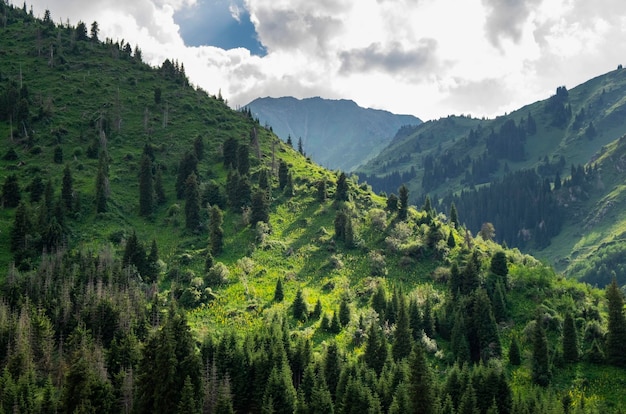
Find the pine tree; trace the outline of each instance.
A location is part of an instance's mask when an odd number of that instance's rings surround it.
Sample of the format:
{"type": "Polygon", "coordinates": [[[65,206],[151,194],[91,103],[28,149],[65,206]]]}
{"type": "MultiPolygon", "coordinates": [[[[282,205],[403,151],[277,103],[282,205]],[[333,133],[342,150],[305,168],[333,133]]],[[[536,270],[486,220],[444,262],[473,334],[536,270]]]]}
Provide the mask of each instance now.
{"type": "Polygon", "coordinates": [[[313,320],[318,320],[322,314],[323,310],[321,301],[318,297],[318,300],[317,300],[313,311],[311,316],[313,320]]]}
{"type": "Polygon", "coordinates": [[[519,366],[521,363],[521,353],[519,343],[517,338],[514,334],[511,339],[511,343],[509,349],[508,357],[509,359],[509,363],[513,366],[519,366]]]}
{"type": "Polygon", "coordinates": [[[453,231],[451,230],[448,235],[447,242],[447,246],[452,249],[453,248],[456,246],[456,241],[454,237],[453,231]]]}
{"type": "Polygon", "coordinates": [[[327,198],[326,182],[327,181],[323,180],[318,181],[316,188],[317,190],[317,200],[320,202],[325,202],[327,198]]]}
{"type": "Polygon", "coordinates": [[[454,226],[452,227],[457,228],[459,227],[458,214],[454,201],[451,205],[450,210],[450,223],[454,226]]]}
{"type": "Polygon", "coordinates": [[[212,205],[209,211],[209,249],[211,254],[215,256],[221,253],[223,249],[223,241],[224,233],[222,228],[223,220],[223,215],[221,209],[216,205],[212,205]]]}
{"type": "Polygon", "coordinates": [[[408,392],[412,407],[412,412],[428,414],[434,414],[436,411],[436,401],[435,392],[432,375],[425,356],[421,343],[416,343],[410,356],[409,361],[409,387],[408,392]]]}
{"type": "Polygon", "coordinates": [[[64,207],[67,212],[72,212],[74,208],[73,180],[71,170],[69,164],[66,164],[63,173],[61,193],[61,197],[63,201],[64,207]]]}
{"type": "Polygon", "coordinates": [[[381,374],[387,357],[387,345],[386,340],[379,327],[372,321],[369,326],[367,332],[367,338],[363,355],[365,364],[372,369],[379,375],[381,374]]]}
{"type": "Polygon", "coordinates": [[[200,224],[200,202],[199,189],[197,181],[196,174],[192,172],[187,179],[185,184],[186,186],[185,196],[186,200],[185,205],[185,218],[186,228],[192,231],[196,231],[200,224]]]}
{"type": "Polygon", "coordinates": [[[238,142],[235,138],[229,138],[223,142],[223,157],[224,167],[227,169],[231,168],[236,170],[237,166],[238,142]]]}
{"type": "Polygon", "coordinates": [[[3,184],[2,191],[2,203],[5,208],[12,208],[17,207],[21,199],[19,185],[17,176],[14,174],[9,174],[6,178],[3,184]]]}
{"type": "Polygon", "coordinates": [[[408,199],[409,195],[408,188],[403,184],[399,189],[399,202],[398,219],[403,220],[407,220],[408,210],[408,199]]]}
{"type": "Polygon", "coordinates": [[[307,306],[305,301],[303,295],[302,289],[298,289],[296,295],[292,304],[293,316],[296,320],[301,321],[305,321],[308,314],[307,306]]]}
{"type": "Polygon", "coordinates": [[[237,152],[237,169],[241,177],[247,176],[249,172],[250,166],[249,153],[249,149],[248,145],[239,145],[237,152]]]}
{"type": "Polygon", "coordinates": [[[578,343],[578,339],[575,325],[574,320],[572,315],[569,311],[565,317],[564,321],[563,330],[562,345],[563,359],[567,362],[574,362],[578,361],[579,355],[578,343]]]}
{"type": "Polygon", "coordinates": [[[341,172],[338,178],[337,183],[336,192],[334,197],[336,201],[348,201],[348,187],[347,178],[344,172],[341,172]]]}
{"type": "Polygon", "coordinates": [[[551,377],[547,339],[540,313],[538,311],[535,323],[535,327],[533,333],[532,367],[532,379],[535,384],[545,387],[549,385],[551,377]]]}
{"type": "Polygon", "coordinates": [[[620,367],[626,367],[626,354],[623,349],[626,339],[626,319],[624,316],[624,296],[617,284],[615,276],[607,287],[605,295],[607,300],[608,308],[608,330],[606,338],[606,358],[610,364],[620,367]]]}
{"type": "Polygon", "coordinates": [[[193,152],[186,152],[179,164],[178,169],[177,180],[175,186],[176,191],[177,199],[181,199],[185,198],[187,189],[186,183],[189,176],[193,173],[198,176],[197,166],[198,162],[197,158],[193,152]]]}
{"type": "Polygon", "coordinates": [[[346,236],[345,232],[346,228],[346,224],[349,219],[345,211],[341,210],[336,213],[334,223],[335,235],[335,239],[342,241],[346,241],[346,236]]]}
{"type": "Polygon", "coordinates": [[[507,263],[507,259],[506,255],[504,251],[498,251],[491,257],[490,267],[490,271],[494,274],[500,276],[506,287],[507,283],[508,268],[507,263]]]}
{"type": "Polygon", "coordinates": [[[27,206],[24,202],[20,202],[15,212],[15,216],[14,223],[10,231],[10,250],[15,253],[21,252],[27,249],[27,235],[31,232],[32,226],[27,206]]]}
{"type": "Polygon", "coordinates": [[[393,193],[388,196],[386,204],[386,209],[392,213],[396,212],[398,209],[398,202],[399,204],[398,197],[394,194],[393,193]]]}
{"type": "Polygon", "coordinates": [[[341,300],[339,310],[339,315],[338,313],[339,320],[342,326],[346,326],[349,324],[351,317],[351,313],[350,311],[348,298],[344,295],[341,300]]]}
{"type": "Polygon", "coordinates": [[[146,269],[145,273],[144,278],[147,282],[154,282],[158,279],[159,267],[158,260],[159,262],[158,247],[155,239],[153,239],[151,246],[150,252],[147,258],[146,269]]]}
{"type": "Polygon", "coordinates": [[[282,160],[280,160],[278,171],[279,187],[279,188],[282,192],[287,184],[287,183],[289,176],[289,169],[286,162],[282,160]]]}
{"type": "Polygon", "coordinates": [[[201,161],[204,157],[204,142],[203,137],[199,135],[194,141],[193,146],[194,144],[194,154],[199,161],[201,161]]]}
{"type": "Polygon", "coordinates": [[[304,156],[305,154],[304,152],[302,139],[303,138],[299,137],[297,147],[299,153],[304,156]]]}
{"type": "Polygon", "coordinates": [[[253,192],[251,203],[250,225],[255,226],[259,222],[269,223],[269,203],[266,191],[258,189],[253,192]]]}
{"type": "Polygon", "coordinates": [[[393,358],[398,361],[409,356],[411,352],[412,342],[412,336],[408,311],[403,293],[397,293],[397,302],[398,304],[396,322],[396,328],[394,334],[394,340],[392,346],[392,350],[393,358]]]}
{"type": "Polygon", "coordinates": [[[274,297],[274,301],[277,302],[282,302],[284,298],[284,295],[282,278],[278,277],[275,288],[274,297]]]}
{"type": "Polygon", "coordinates": [[[152,162],[149,156],[144,154],[141,161],[139,176],[139,214],[142,216],[148,216],[152,214],[153,208],[153,192],[152,162]]]}

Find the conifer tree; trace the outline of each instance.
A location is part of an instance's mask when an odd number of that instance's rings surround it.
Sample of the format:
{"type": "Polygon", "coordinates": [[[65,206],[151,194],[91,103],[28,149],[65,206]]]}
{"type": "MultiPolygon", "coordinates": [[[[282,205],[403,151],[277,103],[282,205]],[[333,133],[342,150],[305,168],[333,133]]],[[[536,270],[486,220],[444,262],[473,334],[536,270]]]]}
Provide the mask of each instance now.
{"type": "Polygon", "coordinates": [[[327,198],[326,182],[323,178],[322,180],[318,181],[317,186],[316,184],[317,194],[317,200],[320,202],[325,202],[327,198]]]}
{"type": "Polygon", "coordinates": [[[141,161],[139,176],[139,214],[142,216],[149,216],[153,210],[153,194],[154,192],[153,187],[152,166],[152,162],[149,156],[144,154],[141,161]]]}
{"type": "Polygon", "coordinates": [[[344,172],[341,172],[339,176],[337,181],[337,185],[334,199],[339,202],[348,200],[348,187],[347,178],[344,172]]]}
{"type": "Polygon", "coordinates": [[[323,312],[321,300],[318,297],[318,301],[317,299],[312,315],[313,320],[318,320],[323,312]]]}
{"type": "Polygon", "coordinates": [[[346,237],[345,231],[346,229],[346,224],[349,218],[344,210],[339,210],[336,214],[334,222],[335,234],[335,238],[340,241],[345,241],[346,237]]]}
{"type": "Polygon", "coordinates": [[[543,325],[540,312],[538,310],[535,322],[535,327],[533,333],[532,365],[532,379],[535,384],[545,387],[549,385],[551,377],[547,338],[543,325]]]}
{"type": "Polygon", "coordinates": [[[403,184],[399,189],[399,202],[398,219],[403,220],[407,220],[408,208],[408,199],[409,195],[408,188],[403,184]]]}
{"type": "Polygon", "coordinates": [[[150,282],[154,282],[158,279],[159,267],[158,263],[159,259],[158,251],[158,247],[155,239],[153,239],[151,246],[150,252],[147,258],[146,269],[144,277],[146,281],[150,282]]]}
{"type": "Polygon", "coordinates": [[[409,361],[409,387],[408,392],[412,407],[411,412],[416,412],[427,414],[434,414],[436,411],[436,399],[432,375],[425,356],[421,343],[416,343],[410,356],[409,361]]]}
{"type": "Polygon", "coordinates": [[[563,330],[562,345],[563,359],[567,362],[574,362],[578,361],[579,355],[578,343],[578,339],[575,325],[574,320],[572,315],[569,311],[565,317],[564,321],[563,330]]]}
{"type": "Polygon", "coordinates": [[[339,320],[342,326],[346,326],[349,324],[351,317],[351,313],[350,311],[348,298],[344,295],[341,300],[339,310],[339,315],[338,313],[339,320]]]}
{"type": "Polygon", "coordinates": [[[506,287],[507,281],[508,269],[507,262],[507,258],[505,252],[501,250],[502,251],[498,251],[492,256],[490,264],[490,271],[494,274],[501,277],[506,287]]]}
{"type": "Polygon", "coordinates": [[[508,357],[509,359],[509,363],[514,366],[519,366],[521,363],[521,353],[519,343],[517,338],[514,334],[511,339],[511,343],[509,349],[508,357]]]}
{"type": "Polygon", "coordinates": [[[452,202],[450,209],[450,223],[454,226],[452,227],[457,228],[459,227],[458,214],[456,206],[454,202],[452,202]]]}
{"type": "Polygon", "coordinates": [[[396,320],[396,327],[393,340],[392,349],[393,358],[398,361],[409,356],[411,352],[412,344],[412,336],[408,311],[404,296],[402,293],[397,293],[398,298],[397,301],[398,304],[396,320]]]}
{"type": "Polygon", "coordinates": [[[372,321],[367,330],[367,338],[363,355],[365,364],[372,369],[379,375],[380,375],[383,369],[387,355],[387,347],[386,340],[379,327],[372,321]]]}
{"type": "Polygon", "coordinates": [[[249,172],[250,166],[249,153],[249,149],[248,145],[239,145],[237,152],[237,169],[241,177],[247,176],[249,172]]]}
{"type": "Polygon", "coordinates": [[[453,231],[451,230],[448,235],[447,242],[447,246],[452,249],[453,248],[456,246],[456,241],[454,237],[453,231]]]}
{"type": "Polygon", "coordinates": [[[61,198],[62,198],[65,210],[69,212],[73,211],[74,207],[73,200],[74,196],[73,191],[73,180],[71,170],[69,164],[66,164],[63,173],[61,193],[61,198]]]}
{"type": "Polygon", "coordinates": [[[470,349],[467,337],[467,331],[465,321],[465,317],[460,308],[455,313],[454,323],[451,334],[451,348],[457,362],[461,364],[466,363],[471,361],[470,349]]]}
{"type": "Polygon", "coordinates": [[[305,154],[304,152],[302,139],[303,138],[299,137],[298,142],[298,146],[297,148],[299,153],[304,156],[305,154]]]}
{"type": "Polygon", "coordinates": [[[275,288],[274,297],[274,301],[277,302],[282,302],[284,298],[284,295],[282,278],[278,277],[275,288]]]}
{"type": "Polygon", "coordinates": [[[187,179],[185,184],[186,186],[185,196],[186,200],[185,205],[185,218],[186,228],[192,231],[196,231],[200,224],[200,202],[199,189],[197,181],[196,174],[192,172],[187,179]]]}
{"type": "Polygon", "coordinates": [[[194,141],[193,146],[194,144],[194,154],[199,161],[201,161],[204,157],[204,142],[203,137],[199,135],[194,141]]]}
{"type": "Polygon", "coordinates": [[[333,312],[333,315],[331,319],[329,330],[332,333],[336,334],[340,333],[341,329],[341,325],[337,312],[333,312]]]}
{"type": "Polygon", "coordinates": [[[185,198],[187,188],[186,183],[189,176],[193,173],[198,177],[197,165],[198,161],[194,153],[187,151],[184,155],[179,164],[178,169],[177,180],[175,186],[177,198],[181,199],[185,198]]]}
{"type": "Polygon", "coordinates": [[[289,176],[289,169],[286,162],[282,160],[280,160],[278,171],[279,187],[279,188],[282,192],[287,184],[287,183],[289,176]]]}
{"type": "Polygon", "coordinates": [[[386,204],[386,209],[392,213],[396,212],[398,209],[398,205],[399,201],[397,196],[393,193],[388,196],[386,204]]]}
{"type": "Polygon", "coordinates": [[[30,199],[31,203],[36,203],[40,201],[45,189],[45,185],[42,180],[41,176],[37,175],[31,181],[29,187],[30,195],[30,199]]]}
{"type": "Polygon", "coordinates": [[[307,306],[305,301],[303,295],[302,289],[298,289],[296,295],[292,304],[292,309],[294,318],[299,321],[305,321],[308,314],[307,306]]]}
{"type": "Polygon", "coordinates": [[[259,188],[267,193],[269,193],[269,192],[271,188],[270,183],[270,179],[268,170],[266,168],[262,168],[259,172],[258,180],[258,184],[259,188]]]}
{"type": "Polygon", "coordinates": [[[250,225],[255,226],[259,222],[269,223],[269,203],[266,191],[258,189],[253,192],[251,203],[250,225]]]}
{"type": "Polygon", "coordinates": [[[626,367],[626,354],[623,347],[626,342],[626,319],[624,315],[624,296],[617,284],[615,276],[606,289],[606,296],[608,308],[608,330],[606,338],[606,358],[610,364],[620,367],[626,367]]]}
{"type": "Polygon", "coordinates": [[[154,184],[155,200],[158,205],[164,204],[167,199],[163,183],[162,170],[161,168],[157,168],[155,178],[154,184]]]}
{"type": "Polygon", "coordinates": [[[235,138],[229,138],[223,142],[223,157],[224,167],[227,169],[231,168],[236,170],[237,166],[238,142],[235,138]]]}
{"type": "Polygon", "coordinates": [[[211,254],[215,256],[221,253],[223,249],[223,241],[224,233],[222,228],[223,220],[223,215],[221,209],[216,205],[212,205],[209,211],[209,249],[211,254]]]}
{"type": "Polygon", "coordinates": [[[341,360],[338,347],[336,341],[331,341],[326,350],[323,361],[323,372],[325,380],[333,400],[336,402],[337,388],[341,371],[341,360]]]}
{"type": "Polygon", "coordinates": [[[2,191],[2,203],[5,208],[12,208],[17,207],[21,199],[19,185],[17,176],[14,174],[9,174],[6,178],[3,184],[2,191]]]}

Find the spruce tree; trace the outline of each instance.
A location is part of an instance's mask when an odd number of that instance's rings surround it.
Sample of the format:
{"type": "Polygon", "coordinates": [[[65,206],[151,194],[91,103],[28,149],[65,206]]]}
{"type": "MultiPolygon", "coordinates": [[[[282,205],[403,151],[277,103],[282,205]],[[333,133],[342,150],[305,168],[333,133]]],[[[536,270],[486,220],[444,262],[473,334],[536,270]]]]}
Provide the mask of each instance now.
{"type": "Polygon", "coordinates": [[[237,169],[241,177],[247,176],[249,172],[250,166],[249,153],[249,149],[248,145],[239,145],[237,152],[237,169]]]}
{"type": "Polygon", "coordinates": [[[408,188],[403,184],[399,189],[399,202],[398,219],[403,220],[407,220],[408,210],[408,196],[409,198],[408,188]]]}
{"type": "Polygon", "coordinates": [[[229,138],[223,142],[223,157],[224,167],[227,169],[231,168],[236,170],[237,166],[238,142],[235,138],[229,138]]]}
{"type": "Polygon", "coordinates": [[[307,306],[305,301],[303,295],[302,289],[298,289],[296,295],[292,304],[293,317],[299,321],[305,321],[308,314],[307,306]]]}
{"type": "Polygon", "coordinates": [[[346,326],[349,324],[351,317],[351,313],[350,311],[348,298],[344,295],[341,300],[339,310],[339,315],[338,313],[339,320],[342,326],[346,326]]]}
{"type": "Polygon", "coordinates": [[[250,225],[255,226],[259,222],[269,223],[269,203],[266,191],[258,189],[253,192],[251,203],[250,225]]]}
{"type": "Polygon", "coordinates": [[[532,379],[535,384],[545,387],[550,384],[551,377],[547,338],[539,310],[538,310],[533,333],[533,343],[531,367],[532,367],[532,379]]]}
{"type": "Polygon", "coordinates": [[[563,330],[562,345],[563,359],[567,362],[574,362],[578,361],[579,355],[578,343],[578,339],[575,325],[574,320],[572,315],[569,311],[565,317],[564,321],[563,330]]]}
{"type": "Polygon", "coordinates": [[[459,227],[458,214],[456,206],[454,202],[452,202],[450,209],[450,223],[454,226],[452,227],[457,228],[459,227]]]}
{"type": "Polygon", "coordinates": [[[317,200],[320,202],[325,202],[327,198],[326,181],[322,179],[322,180],[318,181],[317,186],[316,184],[317,194],[317,200]]]}
{"type": "Polygon", "coordinates": [[[387,198],[386,205],[386,209],[392,213],[396,212],[398,209],[398,198],[395,194],[391,193],[387,198]]]}
{"type": "Polygon", "coordinates": [[[348,201],[348,187],[347,178],[344,172],[341,172],[338,178],[337,183],[336,192],[334,197],[336,201],[348,201]]]}
{"type": "Polygon", "coordinates": [[[278,171],[279,188],[282,192],[283,191],[286,185],[289,178],[289,169],[286,162],[282,160],[280,160],[278,171]]]}
{"type": "Polygon", "coordinates": [[[154,184],[155,200],[158,205],[164,204],[167,199],[163,183],[162,168],[158,167],[156,172],[154,184]]]}
{"type": "Polygon", "coordinates": [[[521,363],[521,353],[518,339],[514,334],[511,339],[511,343],[509,349],[508,357],[509,359],[509,363],[513,366],[519,366],[521,363]]]}
{"type": "Polygon", "coordinates": [[[223,214],[220,208],[216,205],[212,205],[209,211],[209,249],[211,254],[215,256],[221,253],[223,249],[223,242],[224,234],[222,226],[223,222],[223,214]]]}
{"type": "Polygon", "coordinates": [[[409,361],[409,387],[408,392],[412,407],[411,412],[429,414],[434,414],[436,411],[436,399],[433,378],[425,356],[421,343],[416,343],[410,356],[409,361]]]}
{"type": "Polygon", "coordinates": [[[396,322],[396,327],[393,340],[392,349],[393,358],[398,361],[409,356],[411,352],[412,342],[412,336],[408,311],[404,296],[402,293],[397,293],[398,297],[397,303],[398,303],[396,322]]]}
{"type": "Polygon", "coordinates": [[[282,302],[284,298],[284,295],[282,278],[278,277],[275,288],[274,297],[274,301],[277,302],[282,302]]]}
{"type": "Polygon", "coordinates": [[[608,308],[608,330],[606,338],[606,358],[610,364],[620,367],[626,367],[626,354],[624,351],[624,344],[626,344],[626,319],[624,315],[624,297],[622,292],[618,286],[615,276],[606,289],[606,296],[608,308]]]}
{"type": "Polygon", "coordinates": [[[198,174],[197,168],[198,160],[193,152],[186,152],[180,162],[178,168],[178,172],[175,187],[178,200],[185,198],[187,186],[186,185],[187,178],[193,173],[197,176],[198,174]]]}
{"type": "Polygon", "coordinates": [[[346,228],[346,224],[349,219],[345,211],[341,210],[336,213],[334,223],[335,235],[335,239],[341,241],[346,241],[346,236],[345,232],[346,228]]]}
{"type": "Polygon", "coordinates": [[[148,216],[152,214],[153,208],[153,200],[154,196],[152,170],[152,162],[149,156],[144,154],[141,161],[139,175],[139,214],[142,216],[148,216]]]}
{"type": "Polygon", "coordinates": [[[150,252],[147,258],[146,267],[144,278],[147,282],[154,282],[158,279],[159,267],[158,260],[159,262],[158,247],[155,239],[153,239],[151,246],[150,252]]]}
{"type": "Polygon", "coordinates": [[[73,188],[73,180],[71,170],[69,164],[66,164],[63,173],[61,193],[61,198],[62,198],[65,210],[69,212],[72,212],[74,208],[73,197],[74,199],[73,188]]]}
{"type": "Polygon", "coordinates": [[[17,207],[21,199],[19,185],[17,176],[15,174],[11,174],[6,177],[2,189],[2,200],[4,208],[12,208],[17,207]]]}
{"type": "Polygon", "coordinates": [[[192,172],[187,179],[185,183],[186,188],[185,195],[186,200],[185,205],[185,218],[186,228],[192,231],[196,231],[200,224],[200,202],[199,189],[197,181],[196,174],[192,172]]]}

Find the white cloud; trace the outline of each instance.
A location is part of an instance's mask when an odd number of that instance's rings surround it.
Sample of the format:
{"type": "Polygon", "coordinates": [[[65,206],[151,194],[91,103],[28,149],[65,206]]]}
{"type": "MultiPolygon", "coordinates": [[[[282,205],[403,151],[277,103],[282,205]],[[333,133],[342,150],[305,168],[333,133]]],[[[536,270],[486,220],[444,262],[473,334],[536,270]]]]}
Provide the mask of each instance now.
{"type": "Polygon", "coordinates": [[[548,96],[559,85],[570,87],[614,68],[626,53],[626,3],[621,0],[601,0],[590,2],[583,0],[320,0],[228,0],[235,18],[246,8],[268,55],[258,57],[243,49],[224,50],[210,46],[186,47],[174,18],[175,12],[192,7],[206,7],[206,3],[195,0],[104,0],[93,2],[78,0],[32,0],[35,13],[42,17],[45,8],[49,8],[55,21],[98,21],[102,38],[122,39],[141,47],[145,61],[157,65],[169,57],[183,62],[191,81],[211,93],[220,90],[232,105],[242,105],[259,96],[315,96],[354,99],[361,105],[414,114],[426,120],[454,113],[471,113],[476,116],[493,116],[548,96]]]}

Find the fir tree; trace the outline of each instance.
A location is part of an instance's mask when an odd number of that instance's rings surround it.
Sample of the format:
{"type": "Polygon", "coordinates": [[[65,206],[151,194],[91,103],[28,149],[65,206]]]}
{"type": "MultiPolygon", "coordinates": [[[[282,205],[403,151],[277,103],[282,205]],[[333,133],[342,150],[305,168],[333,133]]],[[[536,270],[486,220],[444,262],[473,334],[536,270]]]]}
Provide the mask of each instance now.
{"type": "Polygon", "coordinates": [[[140,166],[139,179],[139,214],[142,216],[149,216],[153,210],[153,194],[152,161],[148,155],[143,155],[140,166]]]}
{"type": "Polygon", "coordinates": [[[316,302],[314,309],[312,313],[312,319],[314,320],[318,320],[323,312],[321,300],[319,298],[316,302]]]}
{"type": "Polygon", "coordinates": [[[569,311],[565,317],[564,321],[563,330],[562,345],[563,359],[567,362],[574,362],[578,361],[579,356],[578,343],[578,339],[575,325],[574,320],[572,315],[569,311]]]}
{"type": "Polygon", "coordinates": [[[305,301],[303,295],[302,289],[298,289],[296,295],[292,304],[293,317],[299,321],[305,321],[308,314],[307,306],[305,301]]]}
{"type": "Polygon", "coordinates": [[[338,313],[339,320],[342,326],[346,326],[349,324],[351,317],[351,313],[350,311],[348,298],[344,295],[341,300],[339,310],[339,315],[338,313]]]}
{"type": "Polygon", "coordinates": [[[279,188],[282,192],[287,184],[287,183],[289,176],[289,169],[286,162],[282,160],[280,160],[278,171],[279,187],[279,188]]]}
{"type": "Polygon", "coordinates": [[[241,177],[247,176],[249,172],[250,166],[249,153],[249,149],[248,145],[239,145],[237,152],[237,169],[241,177]]]}
{"type": "Polygon", "coordinates": [[[237,166],[238,142],[235,138],[229,138],[223,142],[223,157],[224,167],[227,169],[231,168],[236,170],[237,166]]]}
{"type": "Polygon", "coordinates": [[[304,152],[302,139],[303,138],[299,137],[298,142],[298,148],[297,148],[299,153],[304,156],[305,154],[304,152]]]}
{"type": "Polygon", "coordinates": [[[178,169],[177,180],[175,185],[176,193],[178,199],[183,199],[186,195],[187,187],[186,183],[189,176],[193,173],[198,176],[197,166],[198,162],[197,158],[193,152],[186,152],[179,164],[178,169]]]}
{"type": "Polygon", "coordinates": [[[216,205],[212,205],[209,211],[209,249],[211,254],[215,256],[221,253],[223,249],[223,241],[224,233],[222,228],[223,220],[223,214],[220,208],[216,205]]]}
{"type": "Polygon", "coordinates": [[[403,184],[399,189],[399,202],[398,219],[402,220],[406,220],[408,212],[408,196],[409,198],[408,188],[403,184]]]}
{"type": "Polygon", "coordinates": [[[399,201],[397,196],[393,193],[388,196],[387,200],[386,205],[387,210],[393,213],[397,211],[398,209],[398,205],[399,201]]]}
{"type": "Polygon", "coordinates": [[[269,223],[269,204],[266,192],[260,189],[258,189],[253,192],[251,203],[250,225],[255,226],[259,222],[269,223]]]}
{"type": "Polygon", "coordinates": [[[398,304],[396,322],[396,328],[394,334],[394,340],[392,346],[392,353],[395,360],[398,361],[409,356],[411,352],[412,342],[412,336],[408,311],[405,300],[404,295],[398,292],[398,298],[397,302],[398,304]]]}
{"type": "Polygon", "coordinates": [[[412,407],[412,412],[428,414],[434,414],[436,411],[436,399],[432,375],[425,356],[421,343],[416,343],[410,356],[409,361],[409,387],[408,392],[412,407]]]}
{"type": "Polygon", "coordinates": [[[274,301],[277,302],[282,302],[284,298],[284,295],[282,278],[278,277],[275,288],[274,297],[274,301]]]}
{"type": "Polygon", "coordinates": [[[519,343],[517,338],[514,334],[511,339],[511,343],[509,349],[508,357],[509,359],[509,363],[513,366],[519,366],[521,363],[521,353],[519,343]]]}
{"type": "Polygon", "coordinates": [[[339,202],[348,200],[348,187],[347,178],[344,172],[341,172],[339,176],[337,181],[337,185],[334,199],[339,202]]]}
{"type": "Polygon", "coordinates": [[[14,174],[9,174],[6,178],[3,184],[2,191],[2,201],[5,208],[12,208],[17,207],[21,199],[19,185],[17,176],[14,174]]]}
{"type": "Polygon", "coordinates": [[[73,211],[74,206],[73,181],[71,170],[68,163],[66,165],[63,171],[61,194],[61,198],[62,198],[65,210],[69,212],[73,211]]]}
{"type": "Polygon", "coordinates": [[[458,214],[455,203],[453,201],[450,208],[450,223],[454,226],[452,227],[457,228],[459,227],[458,214]]]}
{"type": "Polygon", "coordinates": [[[319,180],[316,186],[317,192],[317,200],[320,202],[325,202],[327,198],[326,181],[324,180],[319,180]]]}
{"type": "Polygon", "coordinates": [[[606,289],[606,296],[608,308],[608,330],[606,338],[606,358],[610,364],[620,367],[626,367],[626,354],[623,348],[626,343],[626,319],[624,316],[624,296],[617,284],[615,276],[606,289]]]}
{"type": "Polygon", "coordinates": [[[197,181],[196,174],[192,172],[187,179],[185,184],[186,186],[185,196],[186,200],[185,205],[185,218],[186,228],[192,231],[196,231],[200,224],[200,204],[199,189],[197,181]]]}
{"type": "Polygon", "coordinates": [[[447,242],[447,246],[452,249],[453,248],[456,246],[456,241],[454,237],[454,232],[451,230],[448,235],[447,242]]]}
{"type": "Polygon", "coordinates": [[[535,323],[535,327],[533,333],[532,365],[532,379],[535,384],[545,387],[549,385],[551,377],[550,366],[548,351],[548,346],[547,339],[540,313],[538,311],[535,323]]]}
{"type": "Polygon", "coordinates": [[[147,282],[153,282],[157,281],[159,270],[159,263],[158,265],[159,258],[158,247],[155,239],[153,239],[151,246],[150,252],[147,258],[146,269],[144,277],[147,282]]]}

